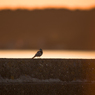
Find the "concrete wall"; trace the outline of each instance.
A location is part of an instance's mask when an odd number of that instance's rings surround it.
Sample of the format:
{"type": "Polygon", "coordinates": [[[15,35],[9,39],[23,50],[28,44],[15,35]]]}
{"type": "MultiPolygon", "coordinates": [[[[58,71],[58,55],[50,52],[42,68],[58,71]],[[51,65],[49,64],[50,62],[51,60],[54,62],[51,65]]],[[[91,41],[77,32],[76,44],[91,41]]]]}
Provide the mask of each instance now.
{"type": "Polygon", "coordinates": [[[21,95],[25,94],[36,95],[95,95],[95,90],[94,92],[95,84],[95,59],[0,59],[0,95],[21,95]]]}

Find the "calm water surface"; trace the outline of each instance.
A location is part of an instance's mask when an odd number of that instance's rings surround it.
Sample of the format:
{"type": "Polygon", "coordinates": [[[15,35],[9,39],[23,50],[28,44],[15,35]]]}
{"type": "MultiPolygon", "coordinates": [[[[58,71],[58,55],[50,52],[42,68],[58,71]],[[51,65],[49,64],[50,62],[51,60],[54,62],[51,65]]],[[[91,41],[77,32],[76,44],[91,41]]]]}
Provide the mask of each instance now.
{"type": "MultiPolygon", "coordinates": [[[[42,54],[41,58],[75,58],[73,59],[77,58],[81,59],[79,58],[86,59],[84,58],[90,59],[94,59],[95,57],[95,51],[76,51],[62,50],[43,50],[43,56],[42,54]]],[[[0,58],[32,58],[38,50],[0,50],[0,58]]]]}

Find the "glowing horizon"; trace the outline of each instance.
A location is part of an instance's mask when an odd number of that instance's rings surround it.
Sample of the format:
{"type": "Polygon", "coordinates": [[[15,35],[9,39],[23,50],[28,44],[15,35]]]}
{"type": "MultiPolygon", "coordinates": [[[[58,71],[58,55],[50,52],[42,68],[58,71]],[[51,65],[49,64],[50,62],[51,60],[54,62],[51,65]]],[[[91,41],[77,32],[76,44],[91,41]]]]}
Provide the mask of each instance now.
{"type": "Polygon", "coordinates": [[[95,8],[95,0],[90,0],[84,1],[86,0],[79,0],[81,1],[77,0],[72,0],[74,1],[70,0],[66,1],[68,0],[64,1],[65,0],[57,0],[59,1],[55,0],[50,1],[52,0],[33,0],[35,1],[27,0],[28,1],[24,0],[25,1],[17,0],[14,1],[10,0],[3,0],[1,1],[0,2],[0,10],[9,9],[13,10],[20,9],[25,9],[29,10],[38,9],[48,9],[52,8],[57,9],[63,8],[72,10],[79,9],[84,9],[82,10],[87,9],[87,10],[90,9],[95,8]]]}
{"type": "Polygon", "coordinates": [[[95,8],[94,6],[84,7],[76,7],[62,6],[49,6],[35,7],[29,7],[25,6],[27,7],[20,6],[16,7],[13,7],[9,6],[11,7],[7,6],[5,7],[0,7],[0,10],[7,10],[5,9],[14,10],[20,9],[23,10],[24,9],[29,10],[42,9],[42,10],[45,9],[63,9],[76,10],[76,9],[83,10],[90,10],[94,8],[95,8]]]}
{"type": "MultiPolygon", "coordinates": [[[[63,58],[68,59],[95,59],[95,51],[78,51],[64,50],[43,50],[43,55],[39,58],[56,58],[65,59],[63,58]]],[[[0,58],[31,58],[35,55],[38,50],[0,50],[0,58]]]]}

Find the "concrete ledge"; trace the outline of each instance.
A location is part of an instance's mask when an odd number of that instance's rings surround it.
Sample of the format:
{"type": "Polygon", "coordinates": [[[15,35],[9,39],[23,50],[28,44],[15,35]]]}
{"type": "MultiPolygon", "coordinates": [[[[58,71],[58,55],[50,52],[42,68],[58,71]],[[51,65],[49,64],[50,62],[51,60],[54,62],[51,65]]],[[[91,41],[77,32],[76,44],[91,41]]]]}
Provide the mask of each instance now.
{"type": "Polygon", "coordinates": [[[33,95],[64,95],[62,94],[69,95],[95,95],[95,90],[94,92],[95,84],[95,59],[0,59],[0,95],[8,95],[10,92],[10,95],[14,95],[27,94],[29,93],[33,95]]]}

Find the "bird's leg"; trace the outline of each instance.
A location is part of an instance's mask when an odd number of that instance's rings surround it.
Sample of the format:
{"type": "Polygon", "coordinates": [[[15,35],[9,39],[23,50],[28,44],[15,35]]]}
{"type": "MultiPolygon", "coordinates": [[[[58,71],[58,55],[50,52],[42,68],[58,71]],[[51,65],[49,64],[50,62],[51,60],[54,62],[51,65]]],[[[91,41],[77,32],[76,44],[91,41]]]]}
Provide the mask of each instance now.
{"type": "Polygon", "coordinates": [[[41,59],[40,55],[39,57],[36,58],[41,59]]]}

